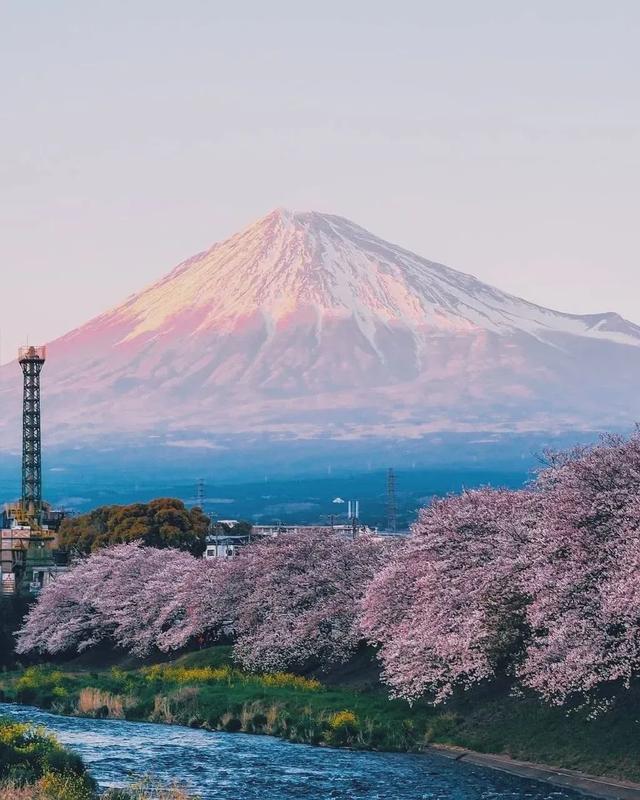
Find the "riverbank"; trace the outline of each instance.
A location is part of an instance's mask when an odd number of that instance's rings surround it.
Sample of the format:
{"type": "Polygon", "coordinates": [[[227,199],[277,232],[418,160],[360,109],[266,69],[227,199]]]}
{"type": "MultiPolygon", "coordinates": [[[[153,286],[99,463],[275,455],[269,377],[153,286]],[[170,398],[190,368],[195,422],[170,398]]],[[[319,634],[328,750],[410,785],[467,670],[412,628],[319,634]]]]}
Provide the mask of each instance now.
{"type": "Polygon", "coordinates": [[[512,766],[516,760],[549,767],[551,771],[566,770],[623,781],[640,782],[640,744],[636,719],[637,698],[631,691],[628,704],[592,720],[584,711],[568,715],[560,709],[544,706],[532,697],[512,697],[506,689],[493,686],[457,697],[443,707],[434,708],[422,702],[411,707],[403,701],[389,699],[376,680],[370,653],[360,653],[357,662],[328,676],[248,675],[231,666],[229,648],[215,647],[183,656],[167,663],[102,670],[78,662],[59,667],[39,667],[0,676],[0,691],[5,700],[34,704],[63,714],[183,724],[195,728],[274,735],[295,742],[373,750],[423,752],[436,745],[508,757],[512,766]]]}
{"type": "Polygon", "coordinates": [[[114,790],[99,794],[86,789],[81,782],[67,776],[53,776],[49,775],[42,778],[33,783],[21,784],[16,784],[12,782],[0,784],[0,800],[190,800],[189,796],[179,788],[147,787],[134,788],[129,790],[114,790]]]}
{"type": "Polygon", "coordinates": [[[549,767],[545,765],[512,759],[506,756],[480,753],[456,747],[433,745],[431,749],[441,755],[456,761],[492,769],[523,778],[531,779],[564,789],[568,788],[581,794],[606,800],[640,800],[640,783],[616,780],[587,774],[574,770],[549,767]]]}
{"type": "Polygon", "coordinates": [[[125,789],[100,791],[82,759],[73,751],[61,745],[57,738],[36,725],[0,717],[0,800],[153,800],[189,800],[187,794],[177,787],[164,787],[145,781],[125,789]]]}
{"type": "Polygon", "coordinates": [[[60,745],[55,738],[32,726],[0,718],[0,800],[28,800],[32,798],[54,798],[61,800],[94,800],[96,787],[80,757],[60,745]]]}

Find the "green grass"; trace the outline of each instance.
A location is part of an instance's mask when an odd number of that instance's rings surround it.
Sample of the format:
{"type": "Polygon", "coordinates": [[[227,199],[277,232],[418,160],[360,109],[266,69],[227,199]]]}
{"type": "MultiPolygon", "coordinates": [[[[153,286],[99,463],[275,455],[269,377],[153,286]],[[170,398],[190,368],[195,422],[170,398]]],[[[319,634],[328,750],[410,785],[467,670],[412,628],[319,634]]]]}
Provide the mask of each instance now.
{"type": "Polygon", "coordinates": [[[0,697],[38,705],[58,712],[182,724],[206,729],[271,734],[293,741],[366,749],[420,751],[430,744],[447,744],[607,776],[640,781],[639,690],[628,691],[625,701],[596,719],[589,719],[585,711],[568,714],[561,709],[548,707],[533,697],[511,697],[508,688],[494,685],[456,696],[447,705],[434,708],[423,702],[410,706],[404,701],[388,699],[386,691],[376,682],[371,653],[359,653],[355,663],[328,675],[294,676],[283,674],[273,677],[246,674],[232,665],[230,648],[219,646],[181,656],[168,663],[101,670],[82,669],[76,664],[65,667],[37,667],[0,677],[0,697]]]}
{"type": "Polygon", "coordinates": [[[87,773],[82,761],[78,756],[64,748],[51,736],[41,729],[28,725],[16,723],[7,719],[0,719],[0,794],[5,788],[7,793],[35,785],[59,800],[90,800],[94,797],[95,785],[87,773]]]}
{"type": "Polygon", "coordinates": [[[147,780],[123,790],[109,790],[104,793],[98,792],[95,783],[89,775],[81,758],[61,745],[55,738],[40,727],[0,718],[0,800],[153,800],[189,800],[186,794],[177,787],[164,787],[147,780]]]}
{"type": "MultiPolygon", "coordinates": [[[[55,738],[40,727],[0,718],[0,800],[189,800],[187,794],[178,787],[167,787],[148,781],[120,790],[110,790],[100,793],[80,757],[60,744],[55,738]]],[[[48,686],[53,680],[61,681],[60,673],[46,670],[40,673],[48,686]]],[[[33,685],[37,679],[38,671],[31,671],[24,682],[33,685]]],[[[20,683],[20,677],[15,683],[20,683]]]]}

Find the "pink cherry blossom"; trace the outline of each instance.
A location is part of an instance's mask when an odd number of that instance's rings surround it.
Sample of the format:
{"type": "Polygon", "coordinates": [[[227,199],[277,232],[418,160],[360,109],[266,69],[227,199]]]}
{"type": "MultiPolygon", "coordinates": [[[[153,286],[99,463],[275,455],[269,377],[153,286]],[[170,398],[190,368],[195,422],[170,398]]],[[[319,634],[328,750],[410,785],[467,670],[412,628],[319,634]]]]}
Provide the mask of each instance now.
{"type": "Polygon", "coordinates": [[[637,585],[637,568],[640,564],[640,436],[637,432],[629,440],[609,435],[598,445],[551,457],[549,467],[541,472],[536,483],[542,512],[529,546],[528,584],[531,601],[527,610],[527,618],[533,635],[525,660],[519,670],[521,680],[556,704],[587,697],[606,689],[615,692],[616,686],[627,685],[640,666],[640,595],[637,585]]]}
{"type": "Polygon", "coordinates": [[[52,653],[71,651],[80,652],[106,639],[134,653],[141,654],[148,652],[167,625],[165,604],[172,593],[171,573],[179,575],[193,563],[200,563],[181,550],[146,548],[139,542],[108,547],[78,560],[68,572],[64,573],[43,590],[36,604],[30,611],[18,636],[18,652],[24,653],[33,650],[52,653]]]}
{"type": "Polygon", "coordinates": [[[360,628],[360,603],[368,584],[384,562],[386,549],[383,543],[369,536],[362,536],[350,541],[323,529],[296,534],[284,535],[246,548],[238,560],[238,604],[234,611],[235,656],[246,668],[270,671],[304,665],[313,660],[326,665],[347,660],[363,637],[360,628]]]}
{"type": "Polygon", "coordinates": [[[412,700],[426,693],[438,702],[447,698],[457,685],[466,687],[493,676],[497,670],[510,670],[521,655],[526,631],[525,613],[526,591],[523,577],[526,565],[526,547],[536,516],[534,497],[525,492],[478,490],[436,501],[421,512],[408,545],[372,582],[365,597],[363,627],[371,642],[378,645],[384,679],[392,688],[394,694],[412,700]]]}

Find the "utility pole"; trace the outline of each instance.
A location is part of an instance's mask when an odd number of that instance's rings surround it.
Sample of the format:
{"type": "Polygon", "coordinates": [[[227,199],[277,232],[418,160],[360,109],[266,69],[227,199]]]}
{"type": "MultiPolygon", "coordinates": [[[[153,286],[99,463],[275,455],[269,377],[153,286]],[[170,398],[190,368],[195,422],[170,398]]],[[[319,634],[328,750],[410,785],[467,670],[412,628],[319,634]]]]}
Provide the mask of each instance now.
{"type": "Polygon", "coordinates": [[[352,536],[354,540],[358,534],[359,518],[359,500],[348,500],[348,518],[351,522],[352,532],[352,536]]]}

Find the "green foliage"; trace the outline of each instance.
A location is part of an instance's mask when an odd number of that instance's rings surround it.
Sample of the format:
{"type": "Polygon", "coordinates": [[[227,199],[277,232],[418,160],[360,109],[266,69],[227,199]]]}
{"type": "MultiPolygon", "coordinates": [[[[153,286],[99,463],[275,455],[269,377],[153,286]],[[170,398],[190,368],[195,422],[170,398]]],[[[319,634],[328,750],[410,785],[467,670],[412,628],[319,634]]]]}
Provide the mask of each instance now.
{"type": "MultiPolygon", "coordinates": [[[[66,780],[71,785],[82,788],[88,798],[93,790],[93,783],[87,774],[80,757],[62,747],[56,740],[42,729],[29,725],[15,723],[10,720],[0,719],[0,783],[11,783],[15,785],[28,785],[44,778],[55,784],[54,775],[59,781],[66,780]]],[[[65,795],[54,795],[63,799],[65,795]]]]}
{"type": "Polygon", "coordinates": [[[68,698],[69,694],[68,686],[70,682],[64,672],[59,669],[44,665],[30,667],[24,670],[14,684],[15,699],[19,702],[27,704],[33,704],[48,708],[68,698]]]}
{"type": "MultiPolygon", "coordinates": [[[[54,737],[38,727],[0,718],[0,800],[189,800],[187,794],[178,786],[163,786],[150,780],[145,780],[126,789],[109,791],[104,794],[99,794],[80,757],[60,745],[54,737]]],[[[35,672],[30,674],[25,683],[33,684],[35,672]]]]}
{"type": "MultiPolygon", "coordinates": [[[[97,792],[95,783],[88,774],[80,757],[60,745],[56,739],[41,728],[0,718],[0,800],[193,800],[178,785],[164,786],[146,779],[125,789],[108,791],[103,794],[97,792]]],[[[30,671],[27,677],[21,676],[18,680],[29,686],[37,684],[41,673],[30,671]]]]}
{"type": "Polygon", "coordinates": [[[186,551],[198,556],[204,552],[206,535],[210,520],[199,508],[187,509],[182,501],[170,498],[159,498],[146,503],[139,503],[123,506],[103,506],[81,516],[64,519],[60,529],[60,544],[64,550],[88,553],[109,545],[141,540],[147,545],[158,548],[172,547],[186,551]]]}
{"type": "Polygon", "coordinates": [[[187,795],[185,791],[178,785],[165,786],[150,779],[144,779],[144,780],[126,789],[113,789],[108,791],[102,796],[101,800],[198,800],[187,795]]]}
{"type": "Polygon", "coordinates": [[[318,679],[305,677],[285,672],[278,672],[266,674],[255,674],[236,669],[228,665],[213,666],[192,666],[159,664],[141,670],[148,681],[157,685],[165,685],[169,683],[196,685],[204,683],[225,683],[229,688],[239,684],[252,684],[257,686],[295,689],[302,692],[314,692],[322,690],[322,685],[318,679]]]}

